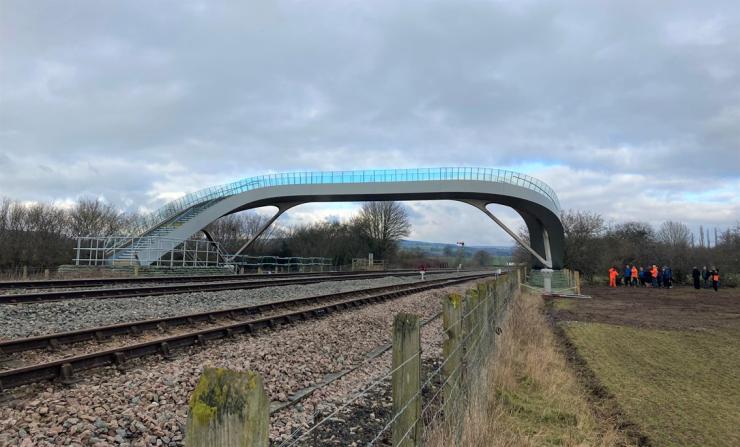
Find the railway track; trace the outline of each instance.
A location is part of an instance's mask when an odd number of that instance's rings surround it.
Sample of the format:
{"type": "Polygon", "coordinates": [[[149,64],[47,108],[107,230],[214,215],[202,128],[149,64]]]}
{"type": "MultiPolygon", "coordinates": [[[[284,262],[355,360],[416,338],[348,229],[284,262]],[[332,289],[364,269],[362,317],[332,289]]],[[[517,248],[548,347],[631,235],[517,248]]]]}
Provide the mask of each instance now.
{"type": "Polygon", "coordinates": [[[277,328],[283,325],[324,316],[333,312],[383,301],[424,291],[448,286],[493,275],[489,273],[477,273],[451,279],[429,280],[421,283],[379,287],[336,294],[310,297],[252,306],[152,320],[141,321],[31,338],[11,340],[0,343],[0,350],[6,354],[47,348],[60,349],[62,345],[93,340],[102,341],[118,335],[139,335],[146,330],[162,330],[171,327],[196,324],[200,322],[216,323],[219,318],[247,318],[241,321],[223,324],[146,341],[83,354],[8,370],[0,371],[0,390],[48,380],[58,379],[63,383],[75,383],[75,372],[113,365],[123,368],[128,360],[159,354],[164,358],[170,358],[172,350],[195,345],[204,345],[211,340],[234,337],[239,334],[254,333],[266,328],[277,328]],[[262,317],[260,312],[281,310],[287,310],[262,317]]]}
{"type": "MultiPolygon", "coordinates": [[[[352,276],[359,272],[318,272],[296,273],[283,273],[267,274],[263,273],[247,274],[172,276],[130,277],[104,278],[62,279],[46,280],[0,281],[0,290],[71,288],[94,287],[124,284],[169,283],[187,283],[255,279],[322,276],[352,276]]],[[[379,274],[385,273],[390,274],[411,273],[417,271],[410,269],[400,269],[396,270],[388,270],[381,272],[367,272],[379,274]]],[[[430,273],[443,273],[456,271],[453,269],[430,270],[430,273]]]]}
{"type": "Polygon", "coordinates": [[[214,291],[261,288],[262,287],[307,284],[330,281],[339,281],[375,278],[387,276],[418,276],[418,271],[407,271],[400,273],[376,272],[370,273],[314,276],[293,278],[286,278],[251,280],[238,280],[162,285],[149,285],[130,287],[106,288],[58,291],[0,295],[0,304],[40,303],[45,302],[76,299],[105,299],[163,295],[209,291],[214,291]]]}

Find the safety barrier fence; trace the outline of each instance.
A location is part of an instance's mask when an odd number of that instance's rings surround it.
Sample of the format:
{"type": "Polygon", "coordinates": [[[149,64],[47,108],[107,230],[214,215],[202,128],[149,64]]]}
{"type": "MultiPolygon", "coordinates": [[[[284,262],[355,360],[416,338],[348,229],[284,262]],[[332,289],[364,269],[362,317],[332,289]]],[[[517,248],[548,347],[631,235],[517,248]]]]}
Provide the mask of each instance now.
{"type": "MultiPolygon", "coordinates": [[[[502,335],[499,325],[503,319],[512,300],[518,295],[524,274],[523,269],[516,269],[496,279],[483,281],[461,294],[449,294],[441,297],[444,340],[441,352],[424,353],[421,342],[421,327],[435,318],[423,322],[417,315],[399,314],[394,317],[392,344],[386,348],[392,351],[392,363],[389,370],[352,392],[328,414],[316,412],[311,420],[319,421],[307,428],[297,430],[277,445],[284,447],[315,445],[312,435],[330,423],[338,421],[359,402],[374,398],[391,388],[392,410],[379,429],[350,442],[354,445],[389,445],[406,447],[421,446],[437,429],[461,437],[464,426],[466,405],[475,394],[481,390],[485,376],[482,372],[496,350],[496,338],[502,335]],[[434,367],[425,374],[421,354],[432,354],[434,367]]],[[[261,392],[243,396],[245,405],[241,412],[246,417],[236,422],[239,430],[247,430],[250,445],[269,446],[268,431],[263,428],[269,424],[269,404],[263,389],[261,392]]],[[[229,427],[216,426],[197,427],[197,415],[188,419],[191,445],[208,445],[191,442],[203,437],[203,433],[220,433],[234,429],[232,420],[229,427]]],[[[249,371],[243,375],[253,383],[263,382],[257,373],[249,371]]],[[[196,395],[191,401],[191,408],[198,404],[196,395]]],[[[232,390],[235,386],[216,384],[232,390]]]]}
{"type": "Polygon", "coordinates": [[[152,266],[157,267],[213,267],[222,265],[224,259],[218,243],[205,240],[188,240],[184,241],[160,237],[137,237],[110,236],[106,237],[77,237],[73,262],[78,266],[111,266],[140,265],[139,256],[150,259],[164,251],[165,256],[158,257],[152,266]]]}
{"type": "Polygon", "coordinates": [[[229,259],[228,263],[242,270],[259,270],[280,272],[287,271],[320,271],[331,270],[332,266],[332,258],[322,257],[290,257],[238,255],[234,257],[226,257],[229,259]]]}
{"type": "Polygon", "coordinates": [[[580,293],[580,277],[579,272],[567,269],[560,270],[529,270],[526,275],[525,286],[537,292],[566,293],[580,293]],[[549,291],[547,282],[549,279],[549,291]]]}

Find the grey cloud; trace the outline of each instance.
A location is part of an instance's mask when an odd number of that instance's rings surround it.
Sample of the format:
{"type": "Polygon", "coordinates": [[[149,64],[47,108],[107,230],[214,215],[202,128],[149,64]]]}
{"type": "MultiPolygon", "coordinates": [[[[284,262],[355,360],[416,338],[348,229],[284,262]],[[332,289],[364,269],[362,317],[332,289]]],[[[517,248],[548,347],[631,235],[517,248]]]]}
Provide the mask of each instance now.
{"type": "MultiPolygon", "coordinates": [[[[4,1],[0,29],[0,163],[24,168],[2,170],[0,192],[24,199],[45,199],[99,193],[121,204],[159,205],[169,195],[268,171],[445,165],[518,166],[544,165],[543,177],[552,182],[567,204],[611,213],[610,188],[633,188],[640,198],[725,189],[738,183],[740,161],[740,7],[729,1],[651,3],[639,2],[394,2],[350,3],[252,2],[231,4],[171,1],[152,7],[151,2],[137,1],[117,4],[4,1]]],[[[641,215],[641,200],[623,204],[630,215],[641,215]]],[[[728,224],[732,221],[721,213],[706,213],[728,224]]]]}

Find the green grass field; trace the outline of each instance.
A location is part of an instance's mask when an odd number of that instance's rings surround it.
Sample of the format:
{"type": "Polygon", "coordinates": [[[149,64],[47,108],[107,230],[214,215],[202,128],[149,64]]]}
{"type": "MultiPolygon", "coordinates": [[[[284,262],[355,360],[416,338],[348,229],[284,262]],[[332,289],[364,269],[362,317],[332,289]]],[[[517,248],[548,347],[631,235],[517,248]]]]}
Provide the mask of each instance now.
{"type": "Polygon", "coordinates": [[[657,446],[740,446],[740,328],[718,328],[703,330],[659,330],[590,322],[562,323],[567,335],[576,346],[578,351],[601,382],[615,397],[629,419],[640,426],[641,430],[657,446]]]}

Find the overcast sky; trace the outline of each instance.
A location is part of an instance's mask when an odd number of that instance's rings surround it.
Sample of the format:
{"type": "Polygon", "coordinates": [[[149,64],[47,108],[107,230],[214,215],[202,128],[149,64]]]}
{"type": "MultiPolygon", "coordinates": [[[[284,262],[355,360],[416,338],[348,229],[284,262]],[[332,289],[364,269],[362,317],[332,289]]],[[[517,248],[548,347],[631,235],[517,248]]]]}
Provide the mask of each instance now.
{"type": "MultiPolygon", "coordinates": [[[[740,221],[740,3],[736,1],[491,1],[361,1],[309,2],[81,1],[0,0],[0,195],[28,201],[68,203],[81,196],[98,196],[125,209],[152,209],[187,192],[252,175],[283,171],[445,166],[503,167],[526,172],[547,182],[558,192],[563,208],[595,211],[614,221],[642,220],[657,224],[668,219],[723,228],[740,221]]],[[[508,244],[512,241],[473,207],[452,202],[410,202],[415,239],[476,244],[508,244]]],[[[298,207],[280,220],[286,224],[351,214],[357,205],[320,204],[298,207]]],[[[512,212],[499,211],[514,228],[522,223],[512,212]]]]}

